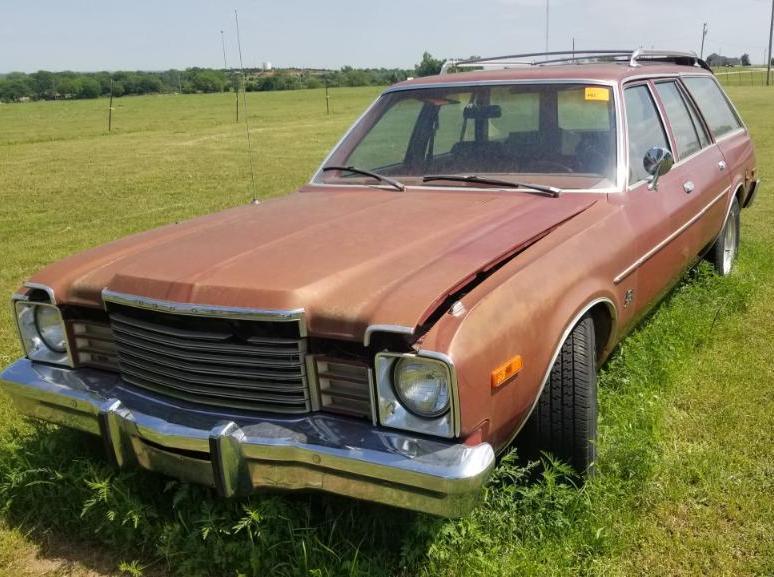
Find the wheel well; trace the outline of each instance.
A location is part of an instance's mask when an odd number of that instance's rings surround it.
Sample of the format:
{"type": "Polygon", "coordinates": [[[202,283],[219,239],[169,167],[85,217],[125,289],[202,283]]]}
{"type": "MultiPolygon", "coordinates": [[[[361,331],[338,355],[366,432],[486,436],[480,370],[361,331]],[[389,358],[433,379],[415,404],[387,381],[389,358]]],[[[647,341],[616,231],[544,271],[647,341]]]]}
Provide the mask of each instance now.
{"type": "Polygon", "coordinates": [[[605,301],[597,303],[588,312],[593,321],[595,333],[596,353],[599,360],[609,352],[609,345],[613,330],[615,313],[611,303],[605,301]]]}
{"type": "Polygon", "coordinates": [[[743,184],[740,184],[734,194],[734,195],[739,203],[741,209],[744,200],[745,192],[745,188],[743,184]]]}

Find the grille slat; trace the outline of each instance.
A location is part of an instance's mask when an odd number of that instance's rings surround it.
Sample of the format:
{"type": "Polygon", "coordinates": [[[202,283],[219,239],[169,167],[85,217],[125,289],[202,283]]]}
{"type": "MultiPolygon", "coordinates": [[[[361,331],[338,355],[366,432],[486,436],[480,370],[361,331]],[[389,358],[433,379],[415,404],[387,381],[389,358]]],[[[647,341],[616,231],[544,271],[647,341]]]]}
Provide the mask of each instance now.
{"type": "Polygon", "coordinates": [[[278,347],[258,346],[228,342],[201,341],[168,336],[144,329],[125,322],[120,318],[111,318],[111,323],[114,333],[120,333],[167,346],[200,352],[210,352],[218,354],[229,353],[255,357],[260,356],[296,356],[303,351],[303,344],[300,340],[292,346],[281,342],[278,347]]]}
{"type": "Polygon", "coordinates": [[[268,379],[260,380],[244,378],[229,378],[214,373],[206,374],[198,374],[165,366],[155,362],[151,362],[146,359],[134,357],[122,350],[119,354],[120,362],[151,371],[194,384],[236,388],[273,390],[284,391],[305,390],[305,386],[300,384],[301,378],[287,382],[279,382],[268,379]]]}
{"type": "Polygon", "coordinates": [[[162,351],[150,351],[146,348],[136,347],[122,340],[116,339],[121,347],[121,355],[132,357],[172,369],[176,369],[183,372],[207,375],[224,375],[236,377],[240,379],[258,379],[288,381],[297,381],[304,376],[303,366],[297,364],[289,367],[280,367],[278,371],[274,366],[265,367],[267,365],[237,366],[229,365],[227,361],[220,361],[216,364],[193,361],[180,360],[174,357],[170,358],[162,351]],[[260,369],[274,369],[272,370],[255,370],[260,369]]]}
{"type": "Polygon", "coordinates": [[[109,303],[108,310],[122,377],[127,384],[179,399],[202,404],[258,411],[298,414],[311,410],[305,362],[306,341],[301,337],[298,323],[275,321],[232,319],[219,317],[203,317],[162,312],[109,303]]]}
{"type": "Polygon", "coordinates": [[[270,412],[274,413],[301,414],[308,413],[307,405],[297,407],[287,406],[281,409],[275,404],[263,404],[253,399],[248,400],[230,397],[225,397],[216,393],[211,395],[192,393],[185,390],[172,388],[168,386],[160,385],[155,380],[149,381],[130,374],[124,374],[123,379],[126,383],[170,397],[195,403],[228,408],[270,412]]]}
{"type": "Polygon", "coordinates": [[[341,361],[324,357],[316,359],[316,368],[318,377],[320,398],[320,406],[325,410],[357,417],[372,418],[371,387],[368,366],[363,363],[341,361]]]}
{"type": "Polygon", "coordinates": [[[79,365],[87,366],[101,369],[118,370],[118,356],[111,329],[109,325],[92,321],[75,320],[70,325],[74,340],[74,354],[76,361],[79,365]]]}
{"type": "Polygon", "coordinates": [[[138,348],[167,357],[193,362],[207,362],[225,364],[232,366],[257,367],[278,367],[295,368],[303,365],[298,358],[284,358],[276,359],[268,357],[248,357],[236,355],[215,354],[198,351],[192,351],[175,347],[169,347],[153,342],[149,342],[140,338],[128,337],[117,331],[115,340],[125,346],[138,348]]]}
{"type": "Polygon", "coordinates": [[[202,385],[185,381],[166,375],[161,375],[153,369],[147,370],[137,367],[133,364],[126,363],[121,367],[124,374],[148,381],[152,381],[159,385],[167,387],[186,393],[197,393],[202,395],[258,401],[268,403],[278,403],[284,405],[304,404],[306,400],[306,395],[303,391],[294,394],[270,393],[265,391],[221,387],[215,388],[208,385],[202,385]]]}

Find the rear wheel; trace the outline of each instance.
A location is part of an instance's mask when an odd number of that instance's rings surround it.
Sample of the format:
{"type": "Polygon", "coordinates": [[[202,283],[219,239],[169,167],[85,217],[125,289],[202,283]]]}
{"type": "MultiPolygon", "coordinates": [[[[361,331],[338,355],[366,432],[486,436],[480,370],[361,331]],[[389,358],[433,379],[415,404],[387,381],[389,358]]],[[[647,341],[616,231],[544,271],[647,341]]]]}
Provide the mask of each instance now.
{"type": "Polygon", "coordinates": [[[720,234],[708,252],[705,257],[713,266],[718,274],[722,276],[727,276],[732,270],[738,251],[740,236],[740,208],[738,200],[734,198],[727,218],[723,228],[720,234]]]}
{"type": "Polygon", "coordinates": [[[522,433],[519,445],[523,455],[529,459],[536,459],[543,453],[548,453],[568,463],[580,476],[592,474],[596,455],[597,419],[597,398],[595,332],[592,318],[586,315],[576,325],[562,346],[560,352],[551,369],[547,383],[522,433]]]}

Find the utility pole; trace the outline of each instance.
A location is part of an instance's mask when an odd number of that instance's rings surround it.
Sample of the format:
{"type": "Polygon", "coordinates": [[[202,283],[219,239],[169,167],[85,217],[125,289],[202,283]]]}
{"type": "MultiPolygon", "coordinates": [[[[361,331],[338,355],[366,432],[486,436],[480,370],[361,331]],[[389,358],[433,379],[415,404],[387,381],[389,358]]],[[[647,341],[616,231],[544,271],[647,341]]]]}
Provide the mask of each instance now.
{"type": "Polygon", "coordinates": [[[108,117],[108,129],[110,133],[112,130],[112,122],[113,100],[113,90],[114,82],[111,76],[110,87],[109,106],[108,108],[109,112],[108,117]]]}
{"type": "Polygon", "coordinates": [[[700,59],[703,59],[703,55],[705,43],[705,39],[707,35],[708,31],[708,24],[705,22],[703,25],[702,37],[700,55],[700,59]]]}
{"type": "MultiPolygon", "coordinates": [[[[548,53],[549,51],[549,31],[550,15],[549,4],[550,4],[549,0],[546,0],[546,13],[545,36],[545,52],[548,53]]],[[[548,56],[545,57],[548,58],[548,56]]]]}
{"type": "Polygon", "coordinates": [[[771,82],[771,74],[772,44],[772,36],[774,33],[774,0],[772,0],[772,4],[771,21],[770,28],[768,49],[767,70],[767,79],[766,83],[768,87],[771,82]]]}

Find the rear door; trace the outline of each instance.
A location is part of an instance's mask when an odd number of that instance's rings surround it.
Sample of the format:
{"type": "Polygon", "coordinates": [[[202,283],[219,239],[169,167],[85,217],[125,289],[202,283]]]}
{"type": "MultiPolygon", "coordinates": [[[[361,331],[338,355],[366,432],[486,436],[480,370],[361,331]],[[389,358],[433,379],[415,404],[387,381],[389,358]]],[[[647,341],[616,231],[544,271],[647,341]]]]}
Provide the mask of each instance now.
{"type": "Polygon", "coordinates": [[[701,118],[678,79],[666,79],[654,81],[655,92],[668,126],[675,162],[673,169],[662,178],[659,187],[663,187],[662,193],[669,195],[672,212],[670,217],[676,236],[673,241],[679,246],[683,256],[683,265],[688,267],[700,253],[717,235],[722,225],[727,207],[728,190],[730,183],[724,157],[717,145],[713,142],[701,118]]]}

